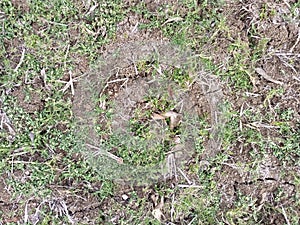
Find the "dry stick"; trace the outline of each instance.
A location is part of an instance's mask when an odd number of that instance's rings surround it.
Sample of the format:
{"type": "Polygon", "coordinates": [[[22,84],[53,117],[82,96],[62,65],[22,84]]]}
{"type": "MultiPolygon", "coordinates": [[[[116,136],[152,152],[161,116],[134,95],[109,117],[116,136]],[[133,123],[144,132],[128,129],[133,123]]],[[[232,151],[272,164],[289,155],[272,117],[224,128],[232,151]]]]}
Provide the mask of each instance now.
{"type": "Polygon", "coordinates": [[[177,170],[178,168],[178,170],[188,183],[190,185],[194,182],[191,182],[185,173],[178,167],[177,170]]]}
{"type": "Polygon", "coordinates": [[[163,26],[168,23],[174,22],[178,22],[183,20],[183,18],[179,17],[174,17],[172,18],[171,18],[165,21],[162,25],[163,26]]]}
{"type": "Polygon", "coordinates": [[[197,214],[189,223],[188,225],[192,225],[192,224],[195,220],[197,218],[197,214]]]}
{"type": "Polygon", "coordinates": [[[277,56],[292,56],[299,57],[300,55],[300,54],[298,54],[290,52],[272,52],[271,50],[270,54],[273,54],[277,56]]]}
{"type": "Polygon", "coordinates": [[[28,201],[25,206],[24,215],[24,224],[27,224],[29,218],[28,211],[28,202],[30,201],[28,201]]]}
{"type": "Polygon", "coordinates": [[[104,151],[101,149],[97,147],[86,143],[86,147],[87,146],[94,149],[100,151],[96,153],[96,155],[100,154],[108,156],[108,157],[113,159],[117,161],[120,165],[121,164],[123,163],[123,159],[112,154],[112,153],[105,151],[104,151]]]}
{"type": "Polygon", "coordinates": [[[23,48],[22,53],[20,60],[18,64],[14,70],[14,72],[18,72],[17,71],[22,64],[25,56],[25,48],[23,48]]]}
{"type": "Polygon", "coordinates": [[[90,8],[88,13],[86,13],[86,17],[87,16],[93,12],[99,5],[100,4],[97,4],[95,5],[90,8]]]}
{"type": "Polygon", "coordinates": [[[268,128],[266,129],[276,128],[277,129],[281,127],[277,126],[269,125],[258,122],[252,122],[245,125],[248,125],[253,126],[259,128],[268,128]]]}
{"type": "Polygon", "coordinates": [[[41,72],[40,73],[43,79],[44,85],[46,87],[47,87],[47,83],[46,79],[47,81],[47,77],[46,73],[45,68],[42,68],[41,72]]]}
{"type": "Polygon", "coordinates": [[[121,79],[117,79],[107,82],[107,84],[116,83],[116,82],[125,81],[126,82],[130,79],[128,78],[119,78],[121,79]]]}
{"type": "Polygon", "coordinates": [[[293,80],[294,79],[300,82],[300,79],[295,76],[293,76],[293,80]]]}
{"type": "Polygon", "coordinates": [[[174,220],[174,216],[175,212],[174,205],[175,199],[175,195],[173,192],[172,197],[172,201],[171,205],[170,216],[172,220],[173,222],[174,220]]]}
{"type": "Polygon", "coordinates": [[[72,73],[73,72],[69,71],[69,81],[65,82],[67,81],[62,81],[60,80],[57,82],[64,83],[66,84],[64,88],[62,89],[63,93],[70,87],[71,88],[71,92],[74,97],[75,92],[74,91],[74,82],[78,81],[77,80],[72,78],[72,73]]]}
{"type": "Polygon", "coordinates": [[[74,91],[74,85],[72,76],[72,72],[70,70],[69,73],[70,80],[69,80],[71,88],[71,92],[74,97],[75,92],[74,91]]]}
{"type": "Polygon", "coordinates": [[[256,72],[260,75],[265,79],[271,82],[281,85],[285,84],[284,83],[280,81],[278,81],[269,76],[262,68],[256,68],[255,71],[256,72]]]}
{"type": "Polygon", "coordinates": [[[70,223],[73,224],[75,223],[72,218],[69,214],[69,211],[65,202],[63,201],[61,201],[60,204],[62,206],[64,213],[67,217],[70,223]]]}
{"type": "Polygon", "coordinates": [[[31,161],[33,162],[30,161],[21,161],[17,160],[17,161],[12,160],[8,162],[11,163],[17,164],[15,163],[22,164],[33,164],[37,165],[39,163],[35,162],[31,161]]]}
{"type": "Polygon", "coordinates": [[[282,213],[288,225],[290,225],[290,223],[285,211],[286,210],[282,207],[284,206],[281,206],[282,210],[282,213]]]}
{"type": "Polygon", "coordinates": [[[137,74],[138,76],[138,71],[137,67],[135,63],[135,59],[129,59],[129,62],[130,60],[132,64],[133,64],[136,76],[137,74]]]}
{"type": "Polygon", "coordinates": [[[203,188],[203,186],[197,185],[192,185],[194,184],[190,185],[182,184],[178,184],[178,187],[185,188],[203,188]]]}
{"type": "Polygon", "coordinates": [[[64,59],[64,68],[66,68],[66,63],[67,65],[66,61],[68,57],[70,46],[70,44],[68,44],[67,47],[64,59]]]}
{"type": "Polygon", "coordinates": [[[139,22],[137,22],[133,29],[132,28],[131,33],[134,33],[137,29],[139,22]]]}
{"type": "Polygon", "coordinates": [[[246,96],[249,97],[251,96],[256,97],[260,97],[261,95],[262,94],[258,94],[250,92],[245,92],[246,96]]]}
{"type": "MultiPolygon", "coordinates": [[[[244,103],[243,103],[240,109],[240,118],[242,118],[244,110],[244,103]]],[[[242,133],[243,127],[242,120],[240,119],[239,123],[240,121],[239,126],[240,124],[239,128],[240,126],[240,130],[242,133]]]]}

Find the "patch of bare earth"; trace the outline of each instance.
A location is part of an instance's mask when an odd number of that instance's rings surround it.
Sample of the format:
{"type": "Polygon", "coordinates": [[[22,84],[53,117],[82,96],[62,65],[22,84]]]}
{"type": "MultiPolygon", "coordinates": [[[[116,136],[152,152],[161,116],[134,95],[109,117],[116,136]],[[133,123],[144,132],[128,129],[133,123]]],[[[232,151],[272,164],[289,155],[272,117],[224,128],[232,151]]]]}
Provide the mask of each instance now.
{"type": "Polygon", "coordinates": [[[0,199],[0,217],[2,220],[1,222],[5,223],[3,224],[12,223],[16,223],[21,220],[20,216],[14,213],[17,209],[18,207],[16,201],[12,201],[11,198],[12,198],[12,194],[11,194],[8,186],[5,182],[6,176],[4,176],[2,175],[0,182],[0,188],[1,192],[0,199]]]}
{"type": "Polygon", "coordinates": [[[23,12],[29,12],[30,8],[28,4],[27,0],[13,0],[11,1],[14,7],[22,11],[23,12]]]}

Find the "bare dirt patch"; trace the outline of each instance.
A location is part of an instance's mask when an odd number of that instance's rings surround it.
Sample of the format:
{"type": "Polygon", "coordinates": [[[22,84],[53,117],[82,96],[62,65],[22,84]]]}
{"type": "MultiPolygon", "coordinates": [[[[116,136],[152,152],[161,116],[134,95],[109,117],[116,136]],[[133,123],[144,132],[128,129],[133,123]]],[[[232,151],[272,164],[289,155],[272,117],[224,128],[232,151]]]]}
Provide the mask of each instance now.
{"type": "Polygon", "coordinates": [[[29,12],[30,8],[28,4],[27,0],[12,0],[12,3],[14,7],[22,11],[23,12],[29,12]]]}
{"type": "Polygon", "coordinates": [[[13,199],[12,198],[11,193],[9,193],[8,185],[5,182],[6,176],[2,176],[0,182],[0,188],[1,192],[0,201],[0,216],[2,219],[1,223],[2,222],[7,223],[17,223],[20,219],[21,218],[17,215],[13,213],[13,212],[17,210],[18,207],[16,202],[11,200],[13,199]]]}
{"type": "Polygon", "coordinates": [[[44,83],[41,79],[37,77],[29,87],[24,84],[24,85],[17,87],[12,92],[12,96],[16,97],[19,105],[21,107],[26,111],[24,112],[30,113],[39,112],[43,110],[44,106],[44,100],[42,94],[37,91],[40,90],[40,91],[44,90],[44,83]]]}
{"type": "Polygon", "coordinates": [[[6,50],[6,53],[5,57],[10,60],[11,66],[12,68],[16,68],[18,64],[20,61],[22,54],[22,49],[24,45],[24,41],[18,38],[14,38],[11,40],[4,40],[4,46],[6,50]]]}

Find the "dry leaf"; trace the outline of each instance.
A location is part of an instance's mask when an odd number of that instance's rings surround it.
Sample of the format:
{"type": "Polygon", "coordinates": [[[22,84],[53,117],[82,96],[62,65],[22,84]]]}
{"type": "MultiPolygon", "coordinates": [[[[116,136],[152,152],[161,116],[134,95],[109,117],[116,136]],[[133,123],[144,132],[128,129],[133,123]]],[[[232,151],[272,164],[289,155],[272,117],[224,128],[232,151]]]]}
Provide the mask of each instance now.
{"type": "Polygon", "coordinates": [[[152,214],[154,217],[156,219],[160,221],[161,221],[161,218],[163,215],[162,211],[159,209],[154,209],[152,212],[152,214]]]}
{"type": "Polygon", "coordinates": [[[162,217],[164,217],[164,216],[161,209],[163,208],[164,204],[164,198],[162,195],[160,203],[156,205],[155,209],[152,211],[152,214],[154,217],[155,218],[160,221],[161,221],[162,217]]]}
{"type": "Polygon", "coordinates": [[[153,194],[150,196],[152,201],[153,201],[154,206],[156,207],[158,205],[157,201],[158,203],[158,197],[160,197],[156,194],[153,194]]]}
{"type": "Polygon", "coordinates": [[[178,126],[181,121],[182,117],[182,115],[178,113],[171,111],[169,111],[163,114],[162,115],[168,118],[170,118],[170,130],[172,130],[177,126],[178,126]]]}

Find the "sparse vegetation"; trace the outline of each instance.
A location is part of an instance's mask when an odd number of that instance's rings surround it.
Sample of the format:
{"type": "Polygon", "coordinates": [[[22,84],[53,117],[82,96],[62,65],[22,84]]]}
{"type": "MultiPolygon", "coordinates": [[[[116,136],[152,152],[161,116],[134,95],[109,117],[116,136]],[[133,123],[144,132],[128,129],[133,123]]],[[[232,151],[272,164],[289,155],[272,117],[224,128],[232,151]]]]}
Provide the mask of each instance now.
{"type": "Polygon", "coordinates": [[[231,224],[299,224],[299,186],[300,140],[299,93],[300,89],[299,66],[300,43],[299,38],[299,2],[290,0],[282,1],[196,1],[192,0],[176,1],[79,1],[61,0],[47,1],[1,0],[0,6],[0,224],[231,224]],[[192,49],[195,59],[202,67],[189,70],[188,65],[168,65],[157,58],[136,59],[129,55],[130,67],[120,68],[112,62],[113,70],[106,75],[105,80],[87,80],[95,90],[81,89],[84,79],[91,73],[100,74],[99,57],[117,53],[116,48],[130,43],[150,40],[166,41],[183,49],[192,49]],[[76,97],[92,92],[94,108],[89,108],[89,100],[83,102],[82,113],[90,112],[81,122],[74,108],[76,97]],[[222,92],[223,104],[215,108],[209,96],[217,92],[222,92]],[[95,132],[90,135],[90,128],[77,129],[87,121],[93,121],[95,132]],[[212,80],[218,81],[218,88],[211,84],[212,80]],[[167,164],[167,171],[158,170],[167,164]],[[207,150],[217,150],[210,155],[207,150]],[[97,136],[93,143],[88,142],[97,136]]]}

